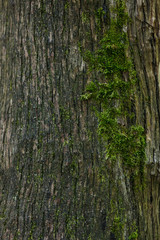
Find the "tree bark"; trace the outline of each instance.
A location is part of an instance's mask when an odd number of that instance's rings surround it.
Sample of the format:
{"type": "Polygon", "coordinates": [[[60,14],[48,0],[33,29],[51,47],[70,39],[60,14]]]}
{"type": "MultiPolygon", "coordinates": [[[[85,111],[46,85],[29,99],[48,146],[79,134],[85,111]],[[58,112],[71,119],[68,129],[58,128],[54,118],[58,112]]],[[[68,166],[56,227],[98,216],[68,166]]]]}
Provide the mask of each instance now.
{"type": "Polygon", "coordinates": [[[79,44],[85,49],[93,51],[97,46],[97,40],[101,37],[98,31],[100,24],[102,36],[110,22],[110,11],[112,3],[106,0],[71,0],[67,1],[53,0],[0,0],[0,150],[0,238],[5,240],[18,239],[41,239],[50,240],[71,239],[83,240],[118,239],[114,231],[114,225],[117,220],[116,231],[120,233],[119,239],[133,239],[133,233],[139,231],[138,240],[155,240],[160,238],[160,219],[159,144],[160,137],[159,130],[160,113],[159,98],[160,69],[159,64],[159,23],[160,5],[158,0],[131,0],[126,2],[127,10],[131,20],[127,27],[133,60],[137,74],[138,82],[136,93],[136,121],[143,126],[146,132],[147,145],[146,152],[147,157],[146,176],[146,187],[140,192],[136,191],[131,178],[127,179],[119,164],[113,169],[108,164],[106,167],[104,142],[97,136],[97,129],[98,121],[91,108],[89,102],[82,102],[81,98],[88,80],[87,67],[79,50],[79,44]],[[99,20],[96,16],[96,12],[101,7],[106,14],[99,20]]]}
{"type": "Polygon", "coordinates": [[[143,124],[146,132],[146,137],[147,145],[146,149],[147,161],[147,168],[146,172],[147,176],[146,189],[144,193],[142,202],[139,206],[140,219],[143,223],[141,225],[142,239],[160,239],[160,185],[159,170],[160,144],[159,146],[160,138],[160,103],[159,98],[160,94],[159,89],[160,85],[159,76],[160,72],[159,64],[160,60],[159,57],[160,51],[159,47],[160,39],[160,32],[159,30],[160,22],[158,17],[160,13],[160,5],[158,1],[138,1],[128,1],[127,6],[128,11],[132,20],[132,21],[128,28],[130,43],[139,83],[136,94],[136,118],[138,123],[143,124]]]}

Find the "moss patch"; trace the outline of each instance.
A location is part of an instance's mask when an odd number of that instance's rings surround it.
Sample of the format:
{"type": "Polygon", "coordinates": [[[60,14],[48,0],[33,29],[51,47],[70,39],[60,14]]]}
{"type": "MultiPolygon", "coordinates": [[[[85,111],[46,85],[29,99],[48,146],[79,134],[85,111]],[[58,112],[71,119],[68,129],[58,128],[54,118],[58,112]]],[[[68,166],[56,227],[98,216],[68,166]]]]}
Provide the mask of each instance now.
{"type": "Polygon", "coordinates": [[[142,126],[136,124],[133,108],[134,108],[134,92],[136,81],[136,73],[131,59],[128,55],[129,51],[129,45],[126,31],[127,23],[129,20],[128,16],[125,10],[125,5],[123,1],[117,0],[116,3],[116,7],[113,9],[111,23],[108,29],[104,34],[101,40],[99,41],[97,50],[93,52],[89,51],[85,51],[84,58],[88,65],[88,73],[93,76],[94,74],[103,76],[100,80],[94,79],[87,84],[85,93],[82,97],[82,100],[90,101],[95,104],[94,109],[99,121],[98,129],[99,135],[105,140],[106,146],[106,151],[107,159],[109,159],[113,162],[120,160],[126,172],[135,176],[142,180],[144,176],[145,156],[145,148],[146,144],[144,130],[142,126]]]}

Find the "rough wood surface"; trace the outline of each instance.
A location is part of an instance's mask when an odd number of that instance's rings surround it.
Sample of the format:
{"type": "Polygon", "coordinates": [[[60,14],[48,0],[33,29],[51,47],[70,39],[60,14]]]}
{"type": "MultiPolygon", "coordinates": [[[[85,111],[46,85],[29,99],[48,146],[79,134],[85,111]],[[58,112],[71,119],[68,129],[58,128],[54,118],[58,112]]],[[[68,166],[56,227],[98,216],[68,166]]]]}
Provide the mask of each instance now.
{"type": "MultiPolygon", "coordinates": [[[[0,174],[1,179],[0,190],[1,199],[0,206],[0,239],[87,239],[92,231],[100,236],[104,233],[100,227],[101,210],[105,202],[95,192],[97,187],[94,183],[95,179],[94,164],[98,167],[102,151],[97,139],[96,129],[97,121],[86,104],[85,105],[80,101],[80,97],[84,90],[86,82],[86,67],[78,48],[79,41],[83,46],[91,49],[96,36],[95,21],[95,10],[103,5],[103,1],[66,1],[12,0],[0,0],[0,7],[0,84],[0,151],[1,155],[0,174]]],[[[102,191],[97,189],[101,196],[102,191]]]]}
{"type": "Polygon", "coordinates": [[[159,0],[127,0],[127,9],[132,21],[128,27],[130,43],[139,83],[136,94],[136,116],[137,122],[143,125],[146,131],[148,167],[146,171],[147,181],[145,191],[141,193],[134,192],[131,179],[127,179],[119,165],[115,170],[106,165],[111,178],[102,179],[99,173],[104,162],[104,151],[103,144],[97,136],[97,121],[88,104],[80,101],[80,97],[84,90],[87,80],[86,65],[78,49],[79,42],[85,49],[93,50],[96,46],[97,34],[95,11],[100,7],[104,8],[105,13],[102,25],[106,26],[109,13],[109,1],[95,0],[71,0],[67,1],[53,0],[0,0],[0,238],[5,240],[20,239],[36,239],[54,240],[71,239],[86,240],[115,239],[112,229],[113,216],[119,213],[124,220],[124,234],[122,239],[127,239],[132,230],[133,224],[137,225],[140,234],[138,240],[160,240],[160,196],[159,169],[160,116],[159,87],[160,82],[159,45],[159,27],[160,5],[159,0]]]}
{"type": "Polygon", "coordinates": [[[160,155],[160,47],[160,2],[157,0],[149,1],[151,0],[131,0],[127,2],[127,8],[131,18],[131,22],[128,29],[130,42],[137,73],[139,85],[136,94],[136,113],[137,121],[143,125],[146,132],[147,148],[146,150],[148,166],[147,175],[148,179],[146,185],[146,190],[144,193],[141,204],[139,204],[140,223],[142,219],[141,228],[141,232],[144,232],[144,236],[142,233],[142,239],[160,239],[160,167],[159,163],[160,155]]]}

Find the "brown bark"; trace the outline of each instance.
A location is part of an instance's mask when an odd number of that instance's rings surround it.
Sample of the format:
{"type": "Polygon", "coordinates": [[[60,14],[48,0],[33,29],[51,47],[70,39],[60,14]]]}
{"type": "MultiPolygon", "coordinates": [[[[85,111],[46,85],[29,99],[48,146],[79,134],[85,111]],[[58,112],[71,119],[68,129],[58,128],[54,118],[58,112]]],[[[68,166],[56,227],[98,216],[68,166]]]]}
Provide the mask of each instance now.
{"type": "Polygon", "coordinates": [[[101,21],[102,33],[109,22],[109,1],[95,0],[71,0],[67,1],[53,0],[0,0],[0,145],[0,238],[5,240],[16,239],[56,239],[73,239],[86,240],[115,239],[112,227],[114,216],[119,214],[124,229],[122,239],[127,239],[134,229],[133,225],[137,225],[139,232],[139,240],[151,240],[160,238],[159,214],[160,200],[159,168],[158,164],[159,154],[159,51],[159,17],[160,8],[158,0],[134,1],[127,1],[127,8],[132,20],[128,27],[130,43],[139,83],[136,94],[136,116],[137,122],[143,125],[146,131],[148,167],[146,171],[147,183],[144,192],[138,193],[134,190],[131,179],[127,179],[118,165],[115,169],[105,165],[105,158],[103,142],[97,137],[97,120],[90,108],[89,103],[83,103],[80,99],[87,81],[86,66],[78,47],[80,43],[84,49],[93,50],[96,46],[98,25],[94,13],[102,6],[106,13],[101,21]],[[105,166],[105,175],[105,179],[100,175],[105,166]]]}
{"type": "Polygon", "coordinates": [[[139,206],[140,217],[142,222],[141,225],[142,239],[160,239],[160,197],[159,167],[160,147],[159,143],[160,141],[160,103],[159,99],[160,95],[159,86],[160,86],[159,75],[160,50],[159,46],[160,42],[160,30],[159,28],[160,24],[159,20],[160,10],[160,5],[158,0],[150,1],[147,0],[143,1],[136,0],[138,1],[128,1],[127,5],[128,11],[132,20],[131,24],[129,26],[129,36],[133,57],[137,72],[139,85],[136,94],[136,116],[138,123],[143,124],[146,132],[146,136],[147,146],[146,150],[147,160],[147,177],[146,190],[145,190],[142,202],[139,206]]]}

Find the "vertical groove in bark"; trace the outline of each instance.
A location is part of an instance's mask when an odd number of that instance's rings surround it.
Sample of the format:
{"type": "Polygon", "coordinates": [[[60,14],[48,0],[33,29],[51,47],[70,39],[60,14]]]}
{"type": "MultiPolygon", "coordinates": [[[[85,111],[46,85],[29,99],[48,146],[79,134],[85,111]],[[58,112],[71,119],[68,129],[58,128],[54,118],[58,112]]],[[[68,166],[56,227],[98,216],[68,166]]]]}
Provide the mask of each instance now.
{"type": "Polygon", "coordinates": [[[159,30],[160,22],[158,17],[160,14],[160,6],[159,1],[155,0],[151,1],[147,0],[142,1],[138,0],[132,1],[127,1],[127,8],[132,20],[131,24],[129,26],[129,36],[131,48],[132,50],[139,83],[139,89],[137,89],[136,99],[136,110],[137,122],[141,123],[145,128],[146,133],[147,147],[146,151],[148,164],[147,171],[147,186],[143,196],[144,200],[139,206],[139,214],[141,207],[142,211],[140,218],[145,220],[140,222],[141,236],[142,239],[160,239],[160,234],[159,207],[159,193],[158,189],[159,183],[159,177],[160,141],[160,107],[159,98],[160,94],[159,87],[160,89],[159,73],[160,51],[159,47],[160,41],[160,28],[159,30]],[[145,231],[143,230],[145,225],[145,231]]]}

